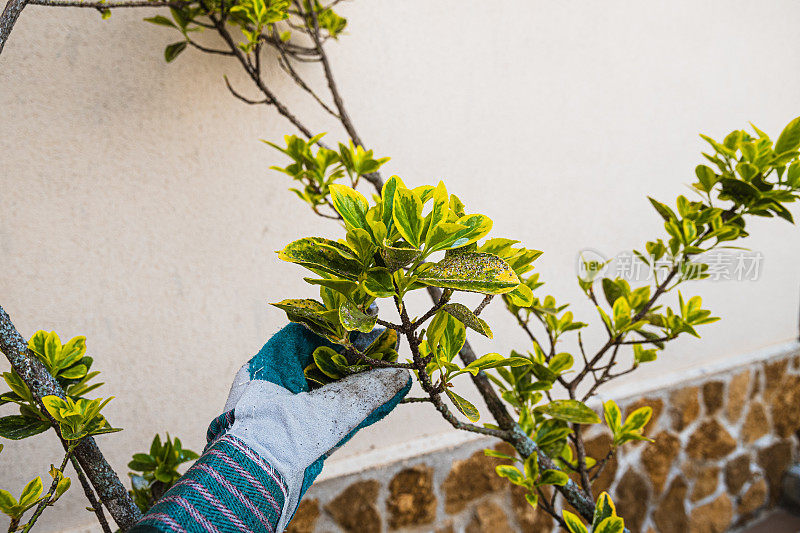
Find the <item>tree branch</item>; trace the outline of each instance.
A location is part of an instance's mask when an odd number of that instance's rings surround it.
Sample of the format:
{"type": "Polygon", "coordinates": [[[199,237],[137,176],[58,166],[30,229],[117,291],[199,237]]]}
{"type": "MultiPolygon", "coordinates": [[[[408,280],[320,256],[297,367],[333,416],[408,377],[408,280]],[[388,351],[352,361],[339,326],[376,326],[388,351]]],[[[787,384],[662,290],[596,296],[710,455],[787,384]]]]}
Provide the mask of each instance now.
{"type": "MultiPolygon", "coordinates": [[[[323,44],[320,39],[318,18],[315,10],[312,5],[310,13],[303,17],[309,34],[314,42],[323,68],[330,92],[339,115],[340,120],[345,130],[354,143],[363,147],[365,146],[357,132],[353,123],[346,109],[337,85],[326,53],[323,44]]],[[[366,180],[370,182],[380,194],[383,184],[382,176],[377,172],[373,172],[363,176],[366,180]]],[[[300,12],[303,13],[303,9],[299,2],[295,1],[295,4],[300,12]]]]}
{"type": "Polygon", "coordinates": [[[29,5],[36,5],[52,7],[76,7],[101,9],[124,8],[151,7],[181,7],[193,3],[189,0],[124,0],[117,2],[112,2],[90,1],[86,2],[78,0],[29,0],[29,5]]]}
{"type": "Polygon", "coordinates": [[[90,504],[90,505],[98,520],[104,533],[111,533],[111,530],[104,514],[102,506],[97,500],[93,490],[86,478],[80,464],[76,461],[74,457],[71,457],[70,460],[75,470],[85,495],[90,504]]]}
{"type": "MultiPolygon", "coordinates": [[[[117,524],[123,531],[129,529],[141,515],[117,475],[102,454],[93,438],[87,437],[75,448],[75,455],[100,499],[107,508],[117,524]]],[[[28,349],[26,342],[16,329],[6,311],[0,305],[0,349],[8,359],[12,367],[24,382],[28,385],[38,404],[42,405],[42,397],[50,395],[54,395],[64,399],[66,394],[44,366],[28,349]]],[[[43,413],[47,413],[46,409],[42,408],[43,413]]]]}
{"type": "Polygon", "coordinates": [[[208,16],[214,25],[220,35],[229,47],[231,51],[257,86],[266,97],[270,104],[275,106],[278,112],[287,119],[308,138],[314,137],[311,131],[306,127],[300,121],[283,103],[278,100],[274,94],[263,82],[260,73],[254,69],[241,50],[236,44],[226,27],[224,22],[214,15],[204,2],[201,2],[208,16]]]}
{"type": "Polygon", "coordinates": [[[0,16],[0,54],[1,54],[12,29],[22,11],[28,2],[28,0],[9,0],[0,16]]]}
{"type": "Polygon", "coordinates": [[[225,82],[228,89],[234,97],[250,105],[269,104],[269,100],[265,99],[261,100],[253,100],[243,96],[234,89],[230,83],[227,75],[223,76],[225,82]]]}

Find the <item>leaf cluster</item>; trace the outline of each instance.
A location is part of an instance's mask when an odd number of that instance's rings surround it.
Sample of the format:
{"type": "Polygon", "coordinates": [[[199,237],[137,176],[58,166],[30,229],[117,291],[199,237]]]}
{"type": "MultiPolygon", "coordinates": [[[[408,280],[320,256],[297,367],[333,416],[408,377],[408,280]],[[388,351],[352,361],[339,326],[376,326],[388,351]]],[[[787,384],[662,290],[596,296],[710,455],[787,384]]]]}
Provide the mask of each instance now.
{"type": "Polygon", "coordinates": [[[168,433],[163,443],[159,434],[155,434],[148,453],[135,453],[127,467],[139,473],[129,473],[132,487],[131,494],[135,502],[142,512],[146,512],[160,496],[180,478],[182,474],[177,470],[181,464],[198,459],[199,455],[192,450],[184,449],[179,438],[172,439],[168,433]]]}
{"type": "MultiPolygon", "coordinates": [[[[332,211],[330,186],[347,177],[351,187],[355,189],[363,176],[377,171],[389,158],[375,158],[372,150],[366,150],[362,147],[354,145],[352,141],[346,145],[339,142],[338,151],[316,145],[325,134],[319,134],[308,140],[292,135],[285,137],[285,147],[267,141],[263,141],[291,158],[293,162],[285,166],[272,166],[271,169],[284,173],[303,186],[289,189],[311,207],[315,213],[320,214],[323,207],[332,211]]],[[[340,216],[334,211],[334,217],[340,216]]]]}
{"type": "MultiPolygon", "coordinates": [[[[100,372],[90,370],[94,359],[85,355],[86,351],[85,337],[77,336],[62,344],[57,333],[39,330],[28,341],[28,348],[45,367],[66,393],[67,397],[76,402],[92,391],[103,385],[103,383],[90,383],[100,372]]],[[[3,373],[3,379],[11,390],[0,394],[0,405],[11,403],[18,405],[20,414],[0,418],[0,437],[17,440],[32,436],[45,431],[50,427],[50,423],[37,404],[30,389],[13,368],[10,372],[3,373]]]]}

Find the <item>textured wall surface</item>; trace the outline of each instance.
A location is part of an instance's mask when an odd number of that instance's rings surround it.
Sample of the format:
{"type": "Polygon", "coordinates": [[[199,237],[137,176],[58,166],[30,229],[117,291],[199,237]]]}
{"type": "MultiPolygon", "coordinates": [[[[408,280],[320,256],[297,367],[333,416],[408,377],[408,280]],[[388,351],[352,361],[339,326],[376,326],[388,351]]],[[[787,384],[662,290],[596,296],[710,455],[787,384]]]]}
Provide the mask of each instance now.
{"type": "MultiPolygon", "coordinates": [[[[646,405],[654,411],[645,433],[655,442],[623,445],[598,474],[593,492],[609,491],[629,531],[640,533],[721,533],[741,528],[780,501],[782,476],[793,460],[797,460],[800,435],[800,345],[794,343],[761,360],[711,370],[695,379],[648,391],[643,397],[616,398],[625,414],[646,405]]],[[[510,449],[492,439],[481,440],[319,483],[310,490],[289,527],[288,533],[340,532],[353,533],[378,533],[382,531],[456,533],[559,532],[549,515],[528,506],[523,491],[496,475],[494,468],[505,461],[485,456],[482,450],[493,446],[509,454],[510,449]]],[[[586,441],[588,456],[600,460],[608,454],[611,438],[607,432],[598,431],[586,441]]]]}
{"type": "MultiPolygon", "coordinates": [[[[63,338],[83,334],[106,383],[103,394],[118,397],[107,408],[110,420],[127,431],[100,438],[100,445],[121,472],[131,453],[145,449],[155,431],[167,431],[200,450],[206,424],[221,408],[234,372],[286,319],[266,302],[313,294],[302,282],[300,268],[278,262],[273,252],[301,234],[331,235],[335,229],[307,213],[268,166],[282,161],[257,139],[278,139],[292,129],[270,110],[238,103],[224,88],[222,73],[251,95],[235,63],[188,51],[171,65],[162,62],[163,47],[176,39],[168,30],[141,22],[147,11],[120,11],[104,22],[95,11],[29,7],[23,13],[0,60],[0,301],[26,337],[38,329],[56,330],[63,338]]],[[[416,185],[442,178],[472,209],[492,216],[497,232],[546,251],[538,263],[547,291],[575,304],[577,318],[594,319],[574,280],[576,254],[586,246],[611,254],[640,245],[661,227],[644,194],[667,200],[685,192],[703,148],[697,132],[720,136],[751,121],[773,133],[800,112],[797,34],[797,2],[753,2],[502,2],[488,9],[483,1],[354,2],[343,8],[350,19],[349,35],[332,44],[334,67],[363,139],[380,155],[393,156],[385,169],[416,185]]],[[[681,341],[633,381],[684,371],[701,363],[755,350],[796,336],[800,253],[796,227],[767,219],[753,224],[748,245],[765,256],[759,281],[707,283],[697,287],[708,307],[726,319],[705,329],[704,341],[681,341]]],[[[401,408],[382,424],[359,435],[335,459],[342,460],[450,429],[427,405],[401,408]]],[[[0,487],[20,487],[58,458],[58,446],[44,434],[21,446],[9,445],[0,456],[0,487]]],[[[271,78],[289,105],[301,109],[311,127],[339,141],[341,132],[313,110],[313,102],[284,79],[276,67],[271,78]]],[[[525,339],[499,308],[484,313],[496,333],[495,341],[474,340],[478,352],[526,347],[525,339]]],[[[45,529],[71,528],[90,521],[76,492],[60,505],[71,510],[45,519],[45,529]]],[[[585,338],[590,346],[602,340],[601,326],[585,338]]]]}

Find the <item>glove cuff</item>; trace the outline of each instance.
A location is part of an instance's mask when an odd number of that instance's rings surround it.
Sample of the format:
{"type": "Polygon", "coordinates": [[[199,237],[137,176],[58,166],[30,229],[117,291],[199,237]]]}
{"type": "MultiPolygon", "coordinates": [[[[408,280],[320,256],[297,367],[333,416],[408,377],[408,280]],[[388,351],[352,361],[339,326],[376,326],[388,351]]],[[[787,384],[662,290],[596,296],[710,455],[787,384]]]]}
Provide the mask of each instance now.
{"type": "Polygon", "coordinates": [[[214,443],[214,441],[224,434],[233,424],[235,420],[234,410],[232,409],[216,417],[209,425],[206,436],[207,440],[206,450],[214,443]]]}
{"type": "Polygon", "coordinates": [[[287,487],[281,475],[239,439],[231,435],[224,435],[208,446],[202,456],[128,533],[144,533],[156,529],[163,532],[203,531],[218,532],[238,531],[243,532],[275,531],[282,512],[287,495],[287,487]]]}

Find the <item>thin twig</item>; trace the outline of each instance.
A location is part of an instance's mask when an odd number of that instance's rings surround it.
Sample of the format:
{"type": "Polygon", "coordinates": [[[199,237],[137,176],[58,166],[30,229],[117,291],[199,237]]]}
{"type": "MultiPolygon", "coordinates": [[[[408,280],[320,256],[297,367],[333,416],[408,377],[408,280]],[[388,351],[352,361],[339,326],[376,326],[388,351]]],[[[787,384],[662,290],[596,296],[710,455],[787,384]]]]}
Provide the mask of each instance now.
{"type": "Polygon", "coordinates": [[[583,489],[592,500],[593,498],[591,484],[586,466],[586,453],[582,436],[582,428],[580,424],[572,424],[573,433],[572,438],[575,445],[577,458],[577,467],[583,489]]]}
{"type": "MultiPolygon", "coordinates": [[[[23,533],[27,533],[33,526],[46,507],[51,504],[51,500],[60,481],[58,476],[56,475],[53,480],[49,489],[45,496],[36,507],[34,513],[28,521],[23,530],[23,533]]],[[[69,447],[66,452],[59,470],[63,473],[67,463],[70,459],[75,448],[69,447]]]]}
{"type": "Polygon", "coordinates": [[[233,96],[242,101],[250,105],[269,104],[269,100],[265,99],[261,100],[253,100],[243,96],[234,89],[230,83],[228,78],[225,74],[223,77],[227,87],[233,96]]]}
{"type": "Polygon", "coordinates": [[[239,48],[222,21],[214,15],[211,9],[201,0],[201,4],[220,35],[230,48],[234,55],[257,86],[266,97],[270,104],[275,106],[278,112],[287,119],[307,137],[310,138],[314,136],[309,129],[281,102],[277,99],[275,95],[263,82],[261,78],[260,72],[255,71],[247,59],[239,48]]]}
{"type": "MultiPolygon", "coordinates": [[[[320,37],[319,23],[316,11],[312,5],[310,12],[304,19],[306,26],[315,45],[324,71],[328,86],[342,124],[345,130],[352,140],[355,145],[364,146],[364,145],[346,109],[337,85],[333,75],[329,60],[320,37]]],[[[383,181],[379,173],[375,172],[362,176],[380,193],[383,185],[383,181]]],[[[295,0],[295,4],[299,12],[304,13],[303,9],[299,2],[295,0]]]]}
{"type": "Polygon", "coordinates": [[[200,50],[206,53],[230,56],[234,56],[232,52],[225,50],[220,50],[209,48],[203,45],[201,45],[192,40],[186,41],[192,46],[199,50],[200,50]]]}
{"type": "Polygon", "coordinates": [[[392,329],[396,331],[400,331],[402,328],[402,326],[397,324],[392,323],[379,318],[377,318],[377,323],[389,329],[392,329]]]}
{"type": "Polygon", "coordinates": [[[111,529],[105,517],[102,506],[98,501],[92,488],[85,476],[81,465],[76,461],[74,457],[70,457],[70,461],[77,474],[79,481],[90,504],[90,506],[95,514],[102,528],[104,533],[111,533],[111,529]]]}
{"type": "Polygon", "coordinates": [[[478,316],[483,310],[492,300],[495,296],[492,294],[487,294],[473,312],[474,316],[478,316]]]}
{"type": "Polygon", "coordinates": [[[428,397],[406,397],[399,403],[429,403],[433,401],[428,397]]]}
{"type": "Polygon", "coordinates": [[[311,95],[324,110],[341,121],[341,116],[328,106],[305,81],[294,68],[291,64],[291,60],[287,54],[283,46],[278,46],[276,47],[281,55],[278,62],[283,71],[287,73],[299,87],[311,95]]]}
{"type": "Polygon", "coordinates": [[[532,343],[539,344],[535,336],[531,330],[527,322],[522,319],[519,315],[519,311],[517,311],[514,315],[517,320],[518,324],[528,336],[532,343]]]}
{"type": "Polygon", "coordinates": [[[440,296],[432,308],[427,311],[424,315],[411,324],[411,330],[414,331],[417,329],[436,313],[440,308],[444,306],[452,295],[453,291],[449,289],[445,289],[440,296]]]}

